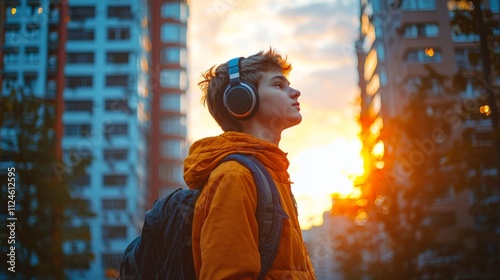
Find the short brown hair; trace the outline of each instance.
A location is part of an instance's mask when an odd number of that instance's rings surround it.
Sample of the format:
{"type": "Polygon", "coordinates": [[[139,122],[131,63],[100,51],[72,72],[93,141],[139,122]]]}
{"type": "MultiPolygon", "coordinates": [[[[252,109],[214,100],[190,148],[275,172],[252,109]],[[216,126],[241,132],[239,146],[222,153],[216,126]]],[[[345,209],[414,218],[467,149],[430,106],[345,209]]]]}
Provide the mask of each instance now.
{"type": "MultiPolygon", "coordinates": [[[[224,106],[223,96],[226,88],[229,84],[228,66],[227,62],[217,66],[213,66],[208,70],[202,74],[203,80],[198,84],[202,90],[202,100],[203,104],[208,106],[209,111],[224,132],[231,131],[237,131],[241,132],[243,128],[241,122],[231,116],[224,106]]],[[[286,61],[287,57],[283,57],[275,50],[270,48],[267,52],[262,51],[241,60],[240,69],[240,79],[252,85],[256,89],[258,89],[260,79],[262,78],[264,72],[274,70],[281,71],[286,77],[292,69],[291,64],[286,61]]]]}

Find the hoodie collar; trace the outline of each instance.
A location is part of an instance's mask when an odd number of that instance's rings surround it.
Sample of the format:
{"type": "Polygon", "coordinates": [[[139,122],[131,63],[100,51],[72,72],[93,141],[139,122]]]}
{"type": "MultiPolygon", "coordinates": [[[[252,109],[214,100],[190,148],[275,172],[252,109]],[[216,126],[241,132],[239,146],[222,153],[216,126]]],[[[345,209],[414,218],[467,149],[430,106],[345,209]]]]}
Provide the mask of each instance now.
{"type": "Polygon", "coordinates": [[[215,169],[223,158],[231,154],[237,153],[253,155],[258,160],[267,168],[276,171],[286,171],[289,165],[286,153],[273,143],[259,139],[248,134],[237,132],[226,132],[218,136],[205,138],[196,141],[190,148],[189,153],[184,162],[184,179],[189,188],[194,189],[201,187],[209,177],[211,172],[215,169]]]}

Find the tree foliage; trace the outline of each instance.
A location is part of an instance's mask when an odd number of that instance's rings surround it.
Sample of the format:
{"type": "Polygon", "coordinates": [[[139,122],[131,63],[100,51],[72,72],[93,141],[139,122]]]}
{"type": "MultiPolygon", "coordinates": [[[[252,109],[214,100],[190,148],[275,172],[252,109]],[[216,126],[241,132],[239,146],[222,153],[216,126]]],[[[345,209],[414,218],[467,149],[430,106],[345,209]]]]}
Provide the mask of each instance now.
{"type": "MultiPolygon", "coordinates": [[[[16,219],[15,238],[16,257],[15,268],[16,273],[9,273],[6,266],[2,265],[2,274],[15,279],[64,279],[64,265],[65,259],[63,251],[64,229],[68,210],[78,204],[70,195],[68,183],[71,179],[81,174],[90,161],[90,157],[83,160],[80,165],[66,171],[64,176],[57,175],[54,169],[54,164],[62,164],[56,153],[57,142],[55,129],[56,113],[54,102],[21,90],[14,90],[2,96],[0,104],[0,126],[2,130],[0,152],[3,164],[10,163],[15,169],[15,215],[16,219]]],[[[81,208],[72,214],[87,216],[91,215],[89,209],[81,208]]],[[[6,170],[1,170],[2,185],[7,183],[6,170]]],[[[2,187],[2,201],[7,201],[7,187],[2,187]]],[[[1,213],[5,214],[6,208],[2,207],[1,213]]],[[[5,249],[2,245],[2,254],[6,254],[5,249]]],[[[2,226],[2,231],[7,227],[2,226]]]]}

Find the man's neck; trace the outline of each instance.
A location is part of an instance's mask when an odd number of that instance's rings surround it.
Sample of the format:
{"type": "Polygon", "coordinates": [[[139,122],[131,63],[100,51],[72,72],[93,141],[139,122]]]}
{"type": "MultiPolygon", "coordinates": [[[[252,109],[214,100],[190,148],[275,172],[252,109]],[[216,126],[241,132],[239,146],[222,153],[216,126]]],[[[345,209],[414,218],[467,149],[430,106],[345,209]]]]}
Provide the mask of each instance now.
{"type": "Polygon", "coordinates": [[[281,131],[277,132],[278,131],[273,131],[272,129],[258,125],[244,125],[243,132],[253,136],[259,139],[273,143],[277,146],[279,147],[279,143],[281,139],[281,131]]]}

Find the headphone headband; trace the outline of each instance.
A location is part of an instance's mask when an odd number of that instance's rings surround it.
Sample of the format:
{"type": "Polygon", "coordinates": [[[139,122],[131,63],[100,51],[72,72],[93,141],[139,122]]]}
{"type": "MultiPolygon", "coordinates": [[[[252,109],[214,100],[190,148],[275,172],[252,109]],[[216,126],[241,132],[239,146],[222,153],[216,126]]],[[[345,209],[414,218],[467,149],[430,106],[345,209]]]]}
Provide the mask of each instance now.
{"type": "Polygon", "coordinates": [[[244,58],[242,57],[238,57],[240,58],[235,58],[231,59],[228,63],[228,72],[230,80],[230,85],[232,86],[236,86],[240,84],[241,83],[239,69],[241,65],[241,60],[244,58]]]}

